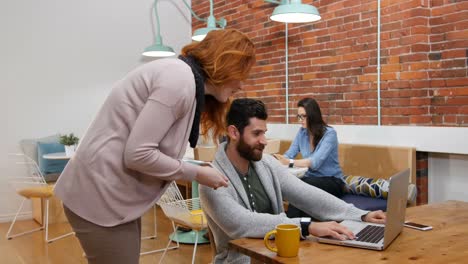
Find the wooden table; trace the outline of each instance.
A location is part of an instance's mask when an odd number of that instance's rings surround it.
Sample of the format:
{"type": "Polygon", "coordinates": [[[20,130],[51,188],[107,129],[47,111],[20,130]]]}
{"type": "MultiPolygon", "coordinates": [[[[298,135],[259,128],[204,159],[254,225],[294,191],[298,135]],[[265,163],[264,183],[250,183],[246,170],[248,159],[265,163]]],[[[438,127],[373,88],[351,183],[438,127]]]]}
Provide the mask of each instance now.
{"type": "Polygon", "coordinates": [[[468,202],[454,201],[449,201],[441,203],[407,208],[406,219],[416,222],[433,226],[433,231],[421,231],[405,228],[385,251],[376,251],[317,243],[313,237],[301,242],[298,258],[282,258],[265,248],[263,239],[242,238],[230,241],[229,247],[251,257],[253,263],[325,263],[329,264],[338,263],[347,263],[351,261],[359,263],[468,263],[468,202]]]}

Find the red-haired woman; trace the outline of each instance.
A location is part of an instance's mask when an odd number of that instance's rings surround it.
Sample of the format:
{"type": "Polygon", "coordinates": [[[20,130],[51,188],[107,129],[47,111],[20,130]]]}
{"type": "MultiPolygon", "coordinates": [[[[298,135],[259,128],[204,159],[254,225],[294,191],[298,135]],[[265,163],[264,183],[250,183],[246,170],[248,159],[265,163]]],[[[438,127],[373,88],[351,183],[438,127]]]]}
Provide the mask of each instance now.
{"type": "Polygon", "coordinates": [[[84,250],[89,263],[114,263],[137,264],[139,260],[141,229],[141,216],[157,202],[171,181],[177,180],[194,181],[216,189],[228,184],[226,177],[213,168],[197,166],[181,160],[186,150],[187,142],[195,148],[200,132],[212,131],[213,139],[224,133],[224,118],[231,96],[241,89],[241,82],[247,78],[255,60],[255,47],[251,40],[241,32],[232,29],[211,31],[203,41],[187,45],[179,58],[161,59],[145,64],[131,72],[115,85],[59,179],[55,188],[56,195],[63,201],[65,212],[84,250]]]}

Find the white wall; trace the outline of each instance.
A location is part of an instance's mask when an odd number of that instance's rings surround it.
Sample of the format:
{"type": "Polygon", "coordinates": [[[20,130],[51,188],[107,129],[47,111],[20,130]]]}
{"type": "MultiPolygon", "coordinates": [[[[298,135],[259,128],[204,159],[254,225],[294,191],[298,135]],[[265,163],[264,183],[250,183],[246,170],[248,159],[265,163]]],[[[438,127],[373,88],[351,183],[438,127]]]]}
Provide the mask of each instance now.
{"type": "Polygon", "coordinates": [[[429,198],[429,203],[434,203],[449,200],[457,200],[468,201],[468,155],[456,155],[450,154],[432,153],[429,157],[429,162],[428,167],[429,173],[428,184],[429,198]]]}
{"type": "MultiPolygon", "coordinates": [[[[429,173],[428,178],[429,182],[428,195],[429,203],[440,202],[451,199],[468,201],[468,142],[465,137],[468,135],[468,128],[464,127],[427,127],[405,126],[362,126],[340,125],[332,125],[337,131],[339,142],[344,143],[395,146],[410,146],[415,147],[417,151],[429,152],[429,173]]],[[[297,124],[268,124],[268,138],[293,139],[297,132],[300,126],[297,124]]]]}
{"type": "MultiPolygon", "coordinates": [[[[15,165],[8,162],[7,154],[19,151],[18,143],[21,139],[41,137],[56,133],[74,132],[81,137],[115,82],[138,65],[150,60],[141,57],[141,53],[145,47],[151,45],[154,38],[154,21],[151,0],[136,1],[84,0],[80,1],[30,0],[0,1],[0,99],[0,177],[0,221],[9,219],[18,206],[19,199],[7,182],[7,178],[19,175],[15,165]]],[[[190,11],[180,1],[161,0],[158,4],[162,35],[165,44],[173,47],[177,52],[191,41],[190,11]]]]}

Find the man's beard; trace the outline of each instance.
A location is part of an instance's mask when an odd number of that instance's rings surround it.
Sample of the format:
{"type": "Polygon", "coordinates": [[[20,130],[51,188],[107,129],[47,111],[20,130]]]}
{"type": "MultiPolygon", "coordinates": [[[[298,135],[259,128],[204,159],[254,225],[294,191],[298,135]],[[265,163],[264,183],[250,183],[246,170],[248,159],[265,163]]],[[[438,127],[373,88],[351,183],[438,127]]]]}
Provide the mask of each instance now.
{"type": "Polygon", "coordinates": [[[253,147],[244,142],[242,135],[239,142],[237,146],[237,151],[239,152],[240,156],[250,161],[257,161],[261,160],[263,152],[265,145],[261,144],[254,146],[253,147]]]}

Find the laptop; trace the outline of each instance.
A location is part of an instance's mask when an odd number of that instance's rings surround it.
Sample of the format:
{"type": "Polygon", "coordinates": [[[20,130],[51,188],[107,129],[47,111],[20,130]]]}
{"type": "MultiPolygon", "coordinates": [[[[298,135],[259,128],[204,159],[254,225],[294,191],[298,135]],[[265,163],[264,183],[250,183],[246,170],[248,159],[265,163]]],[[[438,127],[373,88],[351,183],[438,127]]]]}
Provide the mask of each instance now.
{"type": "Polygon", "coordinates": [[[390,179],[389,192],[387,202],[387,212],[385,225],[349,220],[342,221],[340,224],[345,226],[348,228],[355,234],[356,238],[352,240],[346,240],[342,241],[334,238],[326,237],[317,238],[318,242],[346,246],[377,250],[385,250],[390,244],[400,233],[403,228],[407,201],[408,186],[410,173],[410,168],[393,175],[390,179]]]}

